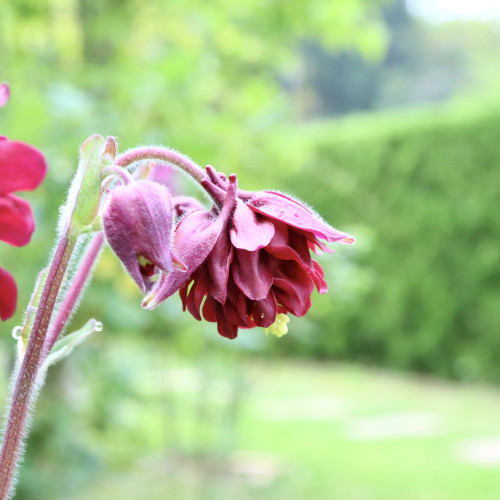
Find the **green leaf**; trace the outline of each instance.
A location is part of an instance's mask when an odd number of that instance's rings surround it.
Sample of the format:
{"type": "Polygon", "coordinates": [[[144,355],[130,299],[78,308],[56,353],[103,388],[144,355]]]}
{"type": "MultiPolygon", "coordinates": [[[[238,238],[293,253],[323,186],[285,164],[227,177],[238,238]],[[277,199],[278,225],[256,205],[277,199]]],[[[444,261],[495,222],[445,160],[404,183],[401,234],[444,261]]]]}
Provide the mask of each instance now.
{"type": "Polygon", "coordinates": [[[95,332],[98,332],[102,330],[102,323],[92,318],[80,329],[70,334],[66,335],[56,342],[43,364],[42,368],[42,372],[48,369],[48,367],[53,365],[70,354],[76,346],[86,340],[89,336],[95,332]]]}

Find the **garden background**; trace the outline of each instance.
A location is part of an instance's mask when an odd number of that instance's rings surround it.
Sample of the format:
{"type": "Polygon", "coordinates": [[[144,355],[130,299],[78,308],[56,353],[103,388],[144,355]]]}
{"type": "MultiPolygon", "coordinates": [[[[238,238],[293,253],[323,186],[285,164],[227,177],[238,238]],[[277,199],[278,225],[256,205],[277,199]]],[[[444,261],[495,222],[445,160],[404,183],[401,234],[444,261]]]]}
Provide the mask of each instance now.
{"type": "Polygon", "coordinates": [[[76,167],[79,144],[93,133],[116,136],[121,151],[138,144],[164,144],[227,173],[236,172],[243,189],[279,189],[309,202],[329,223],[358,237],[356,245],[319,258],[331,291],[315,298],[308,317],[291,319],[287,337],[268,338],[262,330],[242,331],[235,342],[218,337],[214,323],[197,323],[174,297],[153,312],[141,310],[139,291],[110,252],[105,253],[73,323],[77,329],[91,316],[103,322],[104,329],[51,371],[39,401],[16,499],[254,498],[397,499],[431,500],[496,499],[500,494],[500,367],[500,232],[499,201],[500,113],[499,19],[438,22],[414,15],[416,2],[359,0],[215,1],[24,0],[0,3],[0,80],[10,82],[12,99],[0,114],[0,134],[36,145],[47,157],[50,172],[40,190],[28,194],[38,225],[31,244],[21,249],[0,245],[0,262],[16,276],[20,291],[18,313],[0,327],[0,394],[5,392],[15,348],[9,331],[20,322],[38,271],[45,265],[54,240],[58,211],[76,167]]]}

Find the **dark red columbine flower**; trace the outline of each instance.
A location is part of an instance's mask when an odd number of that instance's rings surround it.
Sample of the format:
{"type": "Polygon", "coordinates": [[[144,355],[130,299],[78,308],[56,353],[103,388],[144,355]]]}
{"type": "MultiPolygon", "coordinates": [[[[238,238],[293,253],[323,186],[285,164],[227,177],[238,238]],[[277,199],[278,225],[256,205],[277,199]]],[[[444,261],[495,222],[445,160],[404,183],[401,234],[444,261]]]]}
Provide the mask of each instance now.
{"type": "MultiPolygon", "coordinates": [[[[34,190],[41,184],[46,172],[46,163],[43,155],[35,148],[27,144],[17,141],[9,141],[6,137],[0,136],[0,240],[15,246],[22,246],[28,243],[34,230],[34,220],[29,203],[11,194],[17,191],[34,190]]],[[[0,268],[0,319],[5,320],[11,317],[15,311],[17,295],[17,289],[13,277],[6,271],[0,268]]],[[[3,83],[0,87],[0,107],[6,104],[9,96],[9,87],[3,83]]]]}
{"type": "Polygon", "coordinates": [[[268,191],[254,193],[236,190],[236,176],[231,176],[228,183],[224,176],[207,167],[208,178],[204,182],[205,188],[220,199],[221,207],[218,211],[195,210],[183,218],[176,228],[173,247],[188,268],[186,273],[176,272],[162,275],[142,304],[148,309],[154,308],[178,290],[184,306],[198,321],[203,316],[206,320],[217,323],[219,334],[229,338],[235,338],[239,328],[270,327],[272,332],[278,335],[286,334],[287,312],[299,317],[305,315],[311,306],[310,296],[315,286],[321,294],[327,291],[323,269],[312,258],[310,252],[332,251],[320,240],[330,242],[353,243],[352,237],[331,227],[301,203],[280,193],[268,191]]]}

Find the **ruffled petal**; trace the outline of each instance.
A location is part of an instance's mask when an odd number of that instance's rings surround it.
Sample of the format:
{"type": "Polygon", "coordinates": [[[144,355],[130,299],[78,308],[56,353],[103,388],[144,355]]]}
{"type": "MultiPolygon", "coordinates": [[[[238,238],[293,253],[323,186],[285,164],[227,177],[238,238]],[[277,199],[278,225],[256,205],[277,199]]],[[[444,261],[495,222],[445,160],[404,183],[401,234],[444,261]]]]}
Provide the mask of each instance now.
{"type": "Polygon", "coordinates": [[[216,309],[221,305],[215,301],[212,297],[208,296],[203,305],[202,311],[204,319],[210,322],[216,322],[217,320],[216,309]]]}
{"type": "Polygon", "coordinates": [[[319,294],[325,294],[328,290],[327,284],[324,278],[324,272],[322,268],[319,263],[313,260],[313,265],[314,271],[311,276],[315,284],[319,294]]]}
{"type": "Polygon", "coordinates": [[[203,268],[199,268],[196,272],[196,275],[193,279],[193,283],[188,293],[186,302],[188,311],[198,320],[201,320],[200,309],[203,299],[207,293],[208,287],[208,277],[206,272],[203,268]]]}
{"type": "Polygon", "coordinates": [[[0,196],[0,240],[4,241],[15,246],[22,246],[27,244],[30,240],[35,227],[32,212],[29,203],[22,199],[12,195],[0,196]]]}
{"type": "Polygon", "coordinates": [[[236,203],[236,207],[233,216],[233,226],[230,232],[231,242],[237,248],[249,251],[254,251],[264,247],[270,242],[274,234],[274,226],[272,222],[257,217],[255,212],[250,209],[243,201],[238,199],[236,203]]]}
{"type": "Polygon", "coordinates": [[[296,316],[302,316],[307,312],[311,305],[311,301],[310,297],[314,289],[314,284],[310,275],[299,262],[291,261],[274,261],[270,262],[270,266],[273,272],[273,289],[278,303],[286,307],[286,309],[296,316]]]}
{"type": "Polygon", "coordinates": [[[4,321],[12,317],[16,309],[17,295],[17,287],[13,276],[4,269],[0,268],[0,318],[4,321]]]}
{"type": "Polygon", "coordinates": [[[253,306],[253,301],[247,298],[245,294],[240,290],[236,284],[231,274],[228,279],[227,291],[228,299],[229,301],[230,299],[237,309],[240,317],[245,324],[248,323],[248,317],[251,313],[251,310],[253,306]]]}
{"type": "Polygon", "coordinates": [[[265,261],[267,255],[262,251],[257,251],[251,252],[244,250],[236,249],[235,252],[236,257],[232,265],[232,276],[239,289],[251,300],[261,300],[266,298],[272,285],[273,276],[271,272],[268,268],[265,261]]]}
{"type": "Polygon", "coordinates": [[[339,231],[323,222],[318,217],[302,204],[286,196],[279,193],[268,191],[259,193],[248,202],[248,206],[256,212],[286,223],[291,226],[311,233],[330,242],[354,243],[354,239],[349,234],[339,231]]]}
{"type": "Polygon", "coordinates": [[[238,324],[231,323],[228,319],[224,308],[221,304],[217,303],[215,311],[217,318],[217,328],[220,335],[230,339],[236,339],[238,332],[238,324]]]}
{"type": "Polygon", "coordinates": [[[34,190],[41,184],[46,173],[47,168],[45,159],[41,152],[35,148],[27,144],[17,141],[9,141],[2,140],[0,143],[0,195],[17,191],[34,190]]]}
{"type": "Polygon", "coordinates": [[[277,305],[275,297],[271,290],[268,295],[265,299],[261,300],[255,302],[254,308],[252,313],[252,317],[256,325],[260,327],[266,328],[273,324],[276,319],[277,309],[277,305]]]}
{"type": "Polygon", "coordinates": [[[166,299],[172,295],[189,279],[192,274],[205,260],[212,250],[222,230],[227,223],[234,207],[237,187],[235,176],[231,176],[231,181],[221,213],[215,217],[212,213],[202,210],[195,210],[184,217],[176,228],[174,238],[174,250],[177,256],[186,266],[186,273],[175,270],[171,273],[162,275],[149,294],[145,298],[142,305],[145,309],[153,309],[166,299]]]}
{"type": "Polygon", "coordinates": [[[227,296],[227,284],[229,276],[229,271],[233,258],[233,249],[230,243],[229,236],[226,230],[222,230],[217,241],[207,259],[208,272],[210,277],[209,290],[210,295],[223,305],[226,300],[227,296]]]}

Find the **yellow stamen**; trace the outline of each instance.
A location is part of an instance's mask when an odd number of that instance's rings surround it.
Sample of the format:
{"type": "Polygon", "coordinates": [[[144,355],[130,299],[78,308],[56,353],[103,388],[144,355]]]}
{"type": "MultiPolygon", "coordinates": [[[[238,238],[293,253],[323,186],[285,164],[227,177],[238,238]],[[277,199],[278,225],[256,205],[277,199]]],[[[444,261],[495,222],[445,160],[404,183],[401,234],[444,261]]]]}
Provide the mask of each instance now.
{"type": "Polygon", "coordinates": [[[137,255],[138,262],[140,266],[144,267],[148,265],[152,264],[152,262],[148,260],[148,259],[141,255],[137,255]]]}
{"type": "Polygon", "coordinates": [[[289,323],[289,317],[285,314],[279,313],[276,317],[275,322],[267,328],[264,329],[266,334],[270,333],[278,337],[282,337],[283,335],[287,334],[288,330],[287,323],[289,323]]]}

